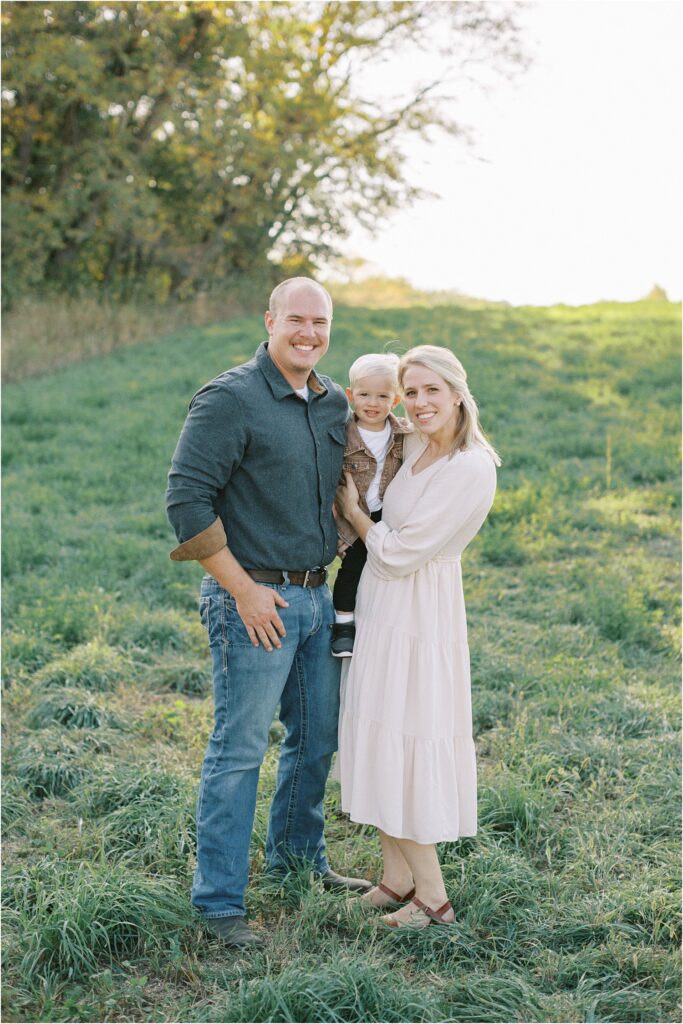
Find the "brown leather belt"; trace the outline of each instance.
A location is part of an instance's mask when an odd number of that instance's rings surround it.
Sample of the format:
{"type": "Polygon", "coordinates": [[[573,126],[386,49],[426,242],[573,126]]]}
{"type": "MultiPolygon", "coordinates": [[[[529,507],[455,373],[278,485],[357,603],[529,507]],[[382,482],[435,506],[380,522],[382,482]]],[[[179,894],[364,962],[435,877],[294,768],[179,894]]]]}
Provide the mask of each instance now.
{"type": "Polygon", "coordinates": [[[310,588],[316,588],[327,581],[327,569],[323,567],[316,567],[305,571],[257,570],[248,569],[244,570],[257,582],[264,583],[284,584],[288,582],[292,584],[310,588]]]}

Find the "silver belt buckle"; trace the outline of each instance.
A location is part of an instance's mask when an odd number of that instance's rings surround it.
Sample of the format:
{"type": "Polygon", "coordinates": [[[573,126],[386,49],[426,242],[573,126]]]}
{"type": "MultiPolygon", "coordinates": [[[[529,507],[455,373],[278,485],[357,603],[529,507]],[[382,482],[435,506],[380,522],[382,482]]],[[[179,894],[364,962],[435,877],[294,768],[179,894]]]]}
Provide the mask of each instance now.
{"type": "Polygon", "coordinates": [[[302,586],[305,588],[307,587],[309,578],[310,570],[307,569],[304,575],[304,578],[302,586]]]}

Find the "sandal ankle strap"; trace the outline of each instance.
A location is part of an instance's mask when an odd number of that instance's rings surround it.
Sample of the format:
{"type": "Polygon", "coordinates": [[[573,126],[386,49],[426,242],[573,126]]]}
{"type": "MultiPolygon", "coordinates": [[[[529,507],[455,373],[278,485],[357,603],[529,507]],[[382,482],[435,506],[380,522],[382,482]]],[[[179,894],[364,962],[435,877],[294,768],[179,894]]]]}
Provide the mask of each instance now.
{"type": "Polygon", "coordinates": [[[439,908],[436,911],[429,907],[422,901],[416,897],[413,897],[411,902],[424,912],[430,918],[438,922],[444,923],[443,918],[448,911],[453,909],[451,904],[448,900],[439,908]]]}
{"type": "Polygon", "coordinates": [[[381,881],[376,887],[393,900],[398,903],[409,901],[415,895],[415,888],[413,887],[409,892],[404,895],[399,895],[383,883],[381,881]]]}

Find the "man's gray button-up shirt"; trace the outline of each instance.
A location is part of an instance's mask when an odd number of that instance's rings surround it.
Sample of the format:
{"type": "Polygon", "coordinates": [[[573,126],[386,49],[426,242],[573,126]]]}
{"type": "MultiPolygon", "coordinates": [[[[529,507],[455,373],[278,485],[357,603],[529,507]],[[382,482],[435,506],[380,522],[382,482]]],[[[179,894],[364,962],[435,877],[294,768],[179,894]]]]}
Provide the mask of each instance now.
{"type": "Polygon", "coordinates": [[[173,552],[175,558],[203,558],[221,549],[225,540],[243,568],[301,570],[330,563],[336,555],[337,532],[331,508],[341,473],[348,406],[343,390],[326,376],[310,374],[308,402],[296,394],[270,358],[264,342],[251,361],[226,371],[200,389],[193,398],[173,457],[167,492],[167,512],[182,549],[185,544],[188,554],[173,552]]]}

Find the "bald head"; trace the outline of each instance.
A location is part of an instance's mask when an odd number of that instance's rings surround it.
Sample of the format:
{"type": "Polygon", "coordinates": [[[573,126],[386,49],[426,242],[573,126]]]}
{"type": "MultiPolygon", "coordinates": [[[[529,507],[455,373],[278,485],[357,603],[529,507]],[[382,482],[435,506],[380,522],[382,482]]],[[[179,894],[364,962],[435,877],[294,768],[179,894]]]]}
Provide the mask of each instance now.
{"type": "Polygon", "coordinates": [[[329,317],[331,321],[333,306],[331,296],[325,288],[311,278],[303,276],[298,276],[285,280],[276,286],[270,295],[269,304],[269,310],[273,317],[277,317],[282,311],[286,297],[290,297],[292,292],[314,292],[324,297],[329,309],[329,317]]]}
{"type": "Polygon", "coordinates": [[[304,387],[314,366],[327,350],[329,344],[332,314],[332,303],[327,291],[310,278],[296,277],[281,283],[273,292],[270,298],[270,308],[265,314],[265,324],[269,335],[268,354],[288,382],[296,390],[304,387]]]}

